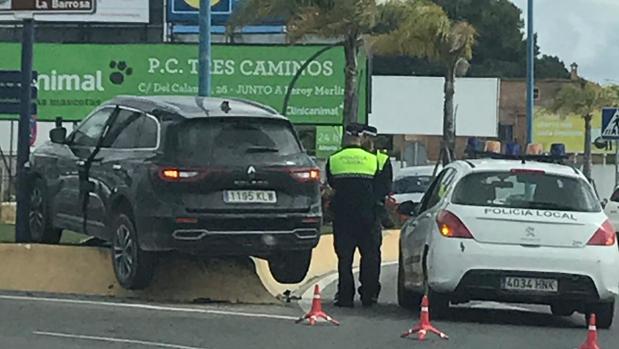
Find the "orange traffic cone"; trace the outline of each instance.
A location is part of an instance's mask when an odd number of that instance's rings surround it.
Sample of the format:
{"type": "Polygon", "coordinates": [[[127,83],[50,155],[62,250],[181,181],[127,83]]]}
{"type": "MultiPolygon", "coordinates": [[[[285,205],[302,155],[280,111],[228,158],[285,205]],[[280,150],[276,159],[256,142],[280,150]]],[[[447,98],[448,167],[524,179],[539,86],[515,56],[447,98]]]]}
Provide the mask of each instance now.
{"type": "Polygon", "coordinates": [[[409,330],[401,335],[402,338],[407,337],[411,335],[416,333],[418,336],[418,340],[421,341],[425,340],[428,331],[438,335],[440,338],[448,340],[448,336],[444,333],[432,326],[430,322],[429,307],[429,301],[427,295],[423,297],[421,305],[420,323],[419,323],[409,330]]]}
{"type": "Polygon", "coordinates": [[[586,338],[585,344],[584,342],[580,348],[581,349],[600,349],[600,348],[597,342],[596,314],[591,314],[589,322],[587,340],[586,338]]]}
{"type": "Polygon", "coordinates": [[[315,285],[313,298],[310,312],[297,320],[296,319],[296,323],[299,323],[309,318],[309,325],[315,325],[318,319],[321,318],[339,327],[340,323],[325,313],[322,309],[320,290],[318,285],[315,285]]]}

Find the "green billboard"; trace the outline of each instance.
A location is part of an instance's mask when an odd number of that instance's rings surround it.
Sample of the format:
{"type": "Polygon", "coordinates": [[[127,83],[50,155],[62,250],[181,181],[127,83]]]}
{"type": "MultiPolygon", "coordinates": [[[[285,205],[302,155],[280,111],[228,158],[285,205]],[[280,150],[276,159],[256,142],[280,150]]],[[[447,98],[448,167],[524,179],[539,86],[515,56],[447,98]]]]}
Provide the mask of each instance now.
{"type": "MultiPolygon", "coordinates": [[[[86,116],[95,106],[117,95],[198,95],[198,46],[191,44],[143,44],[111,45],[89,44],[42,44],[35,44],[34,57],[34,69],[38,71],[38,120],[50,121],[61,115],[66,120],[79,120],[86,116]]],[[[324,47],[319,45],[297,46],[233,45],[214,45],[212,52],[212,95],[247,98],[269,105],[281,112],[288,85],[305,60],[324,47]]],[[[335,125],[343,123],[344,80],[344,53],[340,46],[326,52],[309,65],[292,90],[287,115],[295,124],[335,125]]],[[[20,45],[12,43],[0,43],[0,69],[20,69],[20,45]]],[[[360,60],[360,117],[363,121],[366,115],[367,85],[366,58],[360,60]]],[[[0,115],[0,118],[16,118],[16,116],[0,115]]]]}

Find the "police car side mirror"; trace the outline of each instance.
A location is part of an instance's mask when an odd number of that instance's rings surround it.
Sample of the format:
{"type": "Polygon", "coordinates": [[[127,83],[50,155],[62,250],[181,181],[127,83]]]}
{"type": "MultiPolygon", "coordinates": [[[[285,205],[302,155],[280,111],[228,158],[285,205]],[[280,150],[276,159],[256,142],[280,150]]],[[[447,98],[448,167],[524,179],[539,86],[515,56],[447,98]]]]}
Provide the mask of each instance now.
{"type": "Polygon", "coordinates": [[[419,204],[415,203],[412,201],[405,201],[400,204],[397,209],[398,214],[408,217],[413,217],[417,215],[418,211],[419,204]]]}

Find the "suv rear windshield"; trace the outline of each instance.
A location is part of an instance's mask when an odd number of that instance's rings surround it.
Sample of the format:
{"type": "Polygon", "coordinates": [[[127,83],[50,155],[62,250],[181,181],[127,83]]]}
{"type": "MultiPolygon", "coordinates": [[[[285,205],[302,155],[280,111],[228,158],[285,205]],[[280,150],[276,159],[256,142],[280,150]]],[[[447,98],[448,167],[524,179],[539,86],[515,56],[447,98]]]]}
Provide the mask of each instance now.
{"type": "Polygon", "coordinates": [[[583,212],[599,212],[601,208],[595,196],[587,182],[581,179],[533,172],[520,173],[504,172],[487,172],[470,174],[462,179],[456,186],[452,200],[454,204],[477,206],[520,208],[583,212]]]}
{"type": "Polygon", "coordinates": [[[249,160],[255,161],[265,157],[282,156],[288,156],[301,153],[302,149],[289,122],[282,120],[278,120],[258,118],[208,118],[210,119],[188,120],[174,126],[170,129],[168,148],[172,153],[173,158],[183,163],[206,165],[232,165],[249,160]]]}
{"type": "Polygon", "coordinates": [[[432,176],[409,176],[394,180],[394,194],[417,193],[425,193],[432,181],[432,176]]]}

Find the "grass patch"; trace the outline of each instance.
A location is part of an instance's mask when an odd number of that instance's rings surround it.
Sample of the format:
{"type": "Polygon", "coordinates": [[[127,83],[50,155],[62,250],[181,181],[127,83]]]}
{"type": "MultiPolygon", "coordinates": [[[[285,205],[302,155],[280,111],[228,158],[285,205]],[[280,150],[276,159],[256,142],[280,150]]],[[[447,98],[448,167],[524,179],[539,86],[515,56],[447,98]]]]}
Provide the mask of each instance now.
{"type": "MultiPolygon", "coordinates": [[[[15,242],[15,226],[7,224],[0,224],[0,243],[11,243],[15,242]]],[[[63,244],[79,244],[83,240],[87,238],[85,235],[78,234],[74,232],[68,231],[63,231],[62,237],[60,243],[63,244]]]]}

